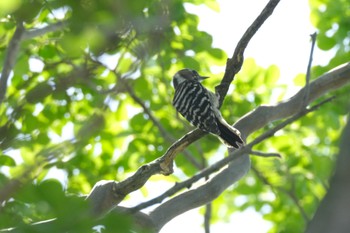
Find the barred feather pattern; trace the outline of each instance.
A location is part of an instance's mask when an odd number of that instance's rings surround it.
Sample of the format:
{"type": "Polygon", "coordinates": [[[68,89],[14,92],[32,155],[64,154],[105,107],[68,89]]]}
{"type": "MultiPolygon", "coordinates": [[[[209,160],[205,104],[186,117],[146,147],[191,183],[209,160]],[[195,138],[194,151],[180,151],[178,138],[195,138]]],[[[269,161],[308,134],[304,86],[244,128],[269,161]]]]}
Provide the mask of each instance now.
{"type": "Polygon", "coordinates": [[[173,105],[179,113],[189,121],[193,125],[204,131],[217,135],[223,143],[230,147],[240,148],[244,143],[240,136],[240,132],[228,124],[222,117],[215,104],[217,100],[212,100],[217,97],[203,86],[201,83],[195,80],[187,80],[176,85],[174,98],[173,101],[173,105]]]}
{"type": "Polygon", "coordinates": [[[215,115],[212,103],[211,104],[210,97],[208,91],[199,82],[193,81],[184,81],[176,88],[174,97],[173,101],[173,105],[179,113],[183,116],[193,125],[207,132],[215,134],[220,134],[215,115]]]}

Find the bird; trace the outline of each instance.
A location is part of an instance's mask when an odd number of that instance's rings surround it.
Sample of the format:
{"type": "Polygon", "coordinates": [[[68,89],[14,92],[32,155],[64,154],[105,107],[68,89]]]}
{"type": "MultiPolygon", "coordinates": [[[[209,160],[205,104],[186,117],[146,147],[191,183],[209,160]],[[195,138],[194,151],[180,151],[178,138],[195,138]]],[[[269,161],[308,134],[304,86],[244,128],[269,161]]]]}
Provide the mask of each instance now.
{"type": "Polygon", "coordinates": [[[201,83],[201,81],[207,78],[206,76],[200,76],[197,71],[187,68],[179,71],[173,76],[173,84],[175,91],[172,104],[178,112],[194,126],[204,131],[215,135],[228,147],[235,148],[239,148],[243,146],[244,142],[241,137],[241,133],[235,128],[228,124],[222,116],[219,110],[219,100],[218,96],[204,87],[201,83]]]}

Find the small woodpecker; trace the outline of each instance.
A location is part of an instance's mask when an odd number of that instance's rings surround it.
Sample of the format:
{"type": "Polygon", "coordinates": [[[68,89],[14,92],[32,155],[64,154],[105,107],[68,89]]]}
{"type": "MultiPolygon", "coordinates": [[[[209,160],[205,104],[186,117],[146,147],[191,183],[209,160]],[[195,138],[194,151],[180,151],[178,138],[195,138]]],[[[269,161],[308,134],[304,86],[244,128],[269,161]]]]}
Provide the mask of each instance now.
{"type": "Polygon", "coordinates": [[[218,136],[224,144],[230,147],[239,148],[244,144],[239,131],[227,123],[223,118],[219,110],[219,99],[215,94],[205,88],[200,82],[202,80],[209,77],[200,76],[195,70],[187,69],[182,69],[175,74],[173,78],[173,83],[175,90],[175,94],[173,100],[173,105],[179,113],[189,121],[194,126],[204,131],[218,136]]]}

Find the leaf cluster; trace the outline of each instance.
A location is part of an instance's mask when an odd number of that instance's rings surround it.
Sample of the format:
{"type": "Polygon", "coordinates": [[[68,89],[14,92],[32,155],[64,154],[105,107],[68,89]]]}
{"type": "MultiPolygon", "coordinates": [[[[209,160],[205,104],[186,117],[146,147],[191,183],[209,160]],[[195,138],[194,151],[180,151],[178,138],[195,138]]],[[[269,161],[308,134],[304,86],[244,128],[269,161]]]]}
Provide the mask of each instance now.
{"type": "Polygon", "coordinates": [[[348,62],[348,58],[350,54],[349,28],[350,13],[349,8],[349,3],[345,0],[338,0],[334,1],[326,0],[310,0],[311,15],[310,16],[311,21],[318,30],[318,42],[317,44],[319,48],[325,51],[330,51],[335,54],[328,64],[324,66],[319,66],[315,67],[315,74],[316,76],[325,72],[341,64],[348,62]]]}

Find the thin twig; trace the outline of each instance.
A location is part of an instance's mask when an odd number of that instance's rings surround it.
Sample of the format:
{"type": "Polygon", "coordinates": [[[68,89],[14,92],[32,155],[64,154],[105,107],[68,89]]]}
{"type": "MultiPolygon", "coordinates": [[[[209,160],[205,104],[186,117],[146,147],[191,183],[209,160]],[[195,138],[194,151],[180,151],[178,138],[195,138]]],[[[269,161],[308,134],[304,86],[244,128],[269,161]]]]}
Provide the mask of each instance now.
{"type": "Polygon", "coordinates": [[[251,153],[251,148],[266,139],[274,135],[278,131],[288,125],[297,120],[308,113],[314,111],[324,104],[334,99],[334,97],[332,96],[308,109],[304,109],[293,116],[285,120],[268,131],[264,133],[251,142],[245,146],[235,151],[228,156],[212,165],[204,169],[199,173],[184,181],[176,184],[165,192],[159,196],[146,202],[140,204],[130,209],[131,212],[135,212],[148,207],[155,204],[160,203],[166,198],[170,197],[182,189],[192,186],[192,184],[205,177],[219,170],[225,166],[230,162],[236,158],[245,154],[251,153]]]}
{"type": "Polygon", "coordinates": [[[253,155],[263,157],[276,157],[281,158],[282,156],[278,153],[268,153],[252,150],[251,150],[250,154],[253,155]]]}
{"type": "Polygon", "coordinates": [[[212,212],[212,203],[207,203],[205,209],[206,207],[204,218],[204,225],[205,233],[210,233],[210,223],[212,212]]]}
{"type": "MultiPolygon", "coordinates": [[[[212,202],[208,203],[207,203],[205,207],[204,221],[204,225],[205,233],[210,233],[210,223],[212,215],[212,202]]],[[[203,160],[203,168],[207,166],[206,160],[203,160]]],[[[206,182],[208,180],[209,180],[209,175],[205,177],[206,182]]]]}
{"type": "Polygon", "coordinates": [[[122,78],[118,80],[121,82],[129,94],[132,99],[139,105],[140,105],[143,110],[145,114],[147,114],[150,119],[153,123],[159,130],[164,139],[168,141],[173,142],[175,141],[175,138],[171,136],[156,118],[152,113],[150,110],[142,100],[138,97],[134,91],[129,85],[127,82],[125,82],[122,78]]]}
{"type": "Polygon", "coordinates": [[[314,33],[310,35],[311,39],[312,40],[310,53],[309,58],[306,75],[305,91],[305,95],[302,103],[301,108],[303,108],[307,106],[307,104],[310,92],[310,86],[311,74],[311,70],[313,58],[314,49],[317,35],[316,31],[315,33],[314,33]]]}
{"type": "Polygon", "coordinates": [[[29,39],[33,39],[32,38],[44,35],[48,33],[57,31],[61,30],[67,26],[68,22],[66,21],[61,21],[56,23],[55,23],[39,29],[34,29],[26,31],[23,35],[23,40],[29,39]]]}

